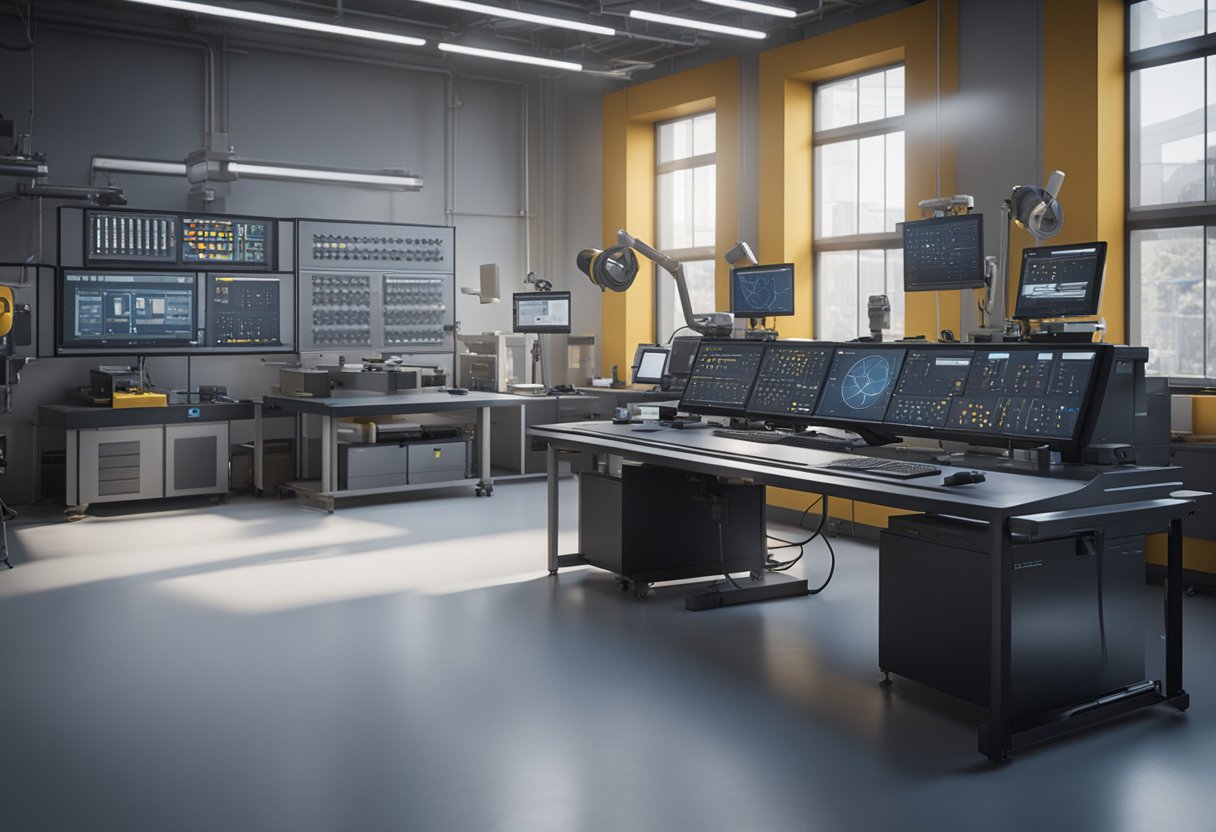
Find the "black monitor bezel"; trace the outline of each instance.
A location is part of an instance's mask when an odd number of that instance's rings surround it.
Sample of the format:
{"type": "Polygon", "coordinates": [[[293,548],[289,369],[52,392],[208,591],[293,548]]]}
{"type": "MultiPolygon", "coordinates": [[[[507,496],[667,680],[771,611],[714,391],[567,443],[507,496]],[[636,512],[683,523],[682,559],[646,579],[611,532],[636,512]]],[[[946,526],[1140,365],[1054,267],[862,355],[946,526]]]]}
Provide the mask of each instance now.
{"type": "Polygon", "coordinates": [[[206,272],[257,272],[278,273],[279,235],[281,218],[204,212],[159,211],[118,207],[91,207],[83,209],[81,255],[82,268],[131,271],[142,270],[160,271],[175,267],[179,270],[206,272]],[[174,217],[177,237],[173,249],[173,259],[163,259],[108,257],[95,257],[90,255],[90,218],[97,214],[120,214],[156,217],[174,217]],[[184,238],[183,222],[186,217],[197,218],[213,218],[227,221],[264,223],[267,229],[266,259],[264,263],[186,261],[183,256],[184,238]]]}
{"type": "Polygon", "coordinates": [[[1092,241],[1081,243],[1034,247],[1023,249],[1014,309],[1012,319],[1025,321],[1064,318],[1075,318],[1096,317],[1099,312],[1104,283],[1105,269],[1108,252],[1108,245],[1106,241],[1092,241]],[[1094,290],[1088,307],[1091,311],[1060,314],[1029,314],[1022,311],[1023,305],[1022,286],[1028,259],[1040,253],[1045,254],[1095,247],[1097,251],[1097,265],[1094,290]]]}
{"type": "Polygon", "coordinates": [[[126,355],[178,355],[195,354],[206,347],[200,340],[200,290],[203,285],[203,275],[197,272],[176,271],[165,269],[102,269],[82,267],[59,269],[55,283],[55,347],[54,352],[56,356],[103,356],[126,355]],[[64,344],[64,330],[66,323],[66,283],[69,274],[126,276],[130,275],[172,277],[190,277],[193,282],[192,329],[194,341],[149,341],[104,343],[96,342],[97,346],[78,346],[64,344]]]}
{"type": "Polygon", "coordinates": [[[654,344],[639,345],[636,351],[634,364],[631,368],[631,383],[656,385],[661,384],[663,377],[667,375],[667,367],[672,352],[669,346],[654,344]],[[645,356],[653,353],[662,353],[664,357],[663,368],[658,377],[647,377],[639,376],[636,371],[640,371],[645,356]]]}
{"type": "Polygon", "coordinates": [[[571,332],[573,313],[571,291],[550,291],[548,292],[535,292],[513,293],[512,298],[512,332],[520,334],[567,334],[571,332]],[[569,320],[566,325],[534,325],[521,327],[518,320],[519,308],[520,299],[541,300],[549,301],[565,299],[567,303],[569,320]]]}
{"type": "Polygon", "coordinates": [[[979,289],[985,287],[984,262],[983,213],[970,213],[905,221],[901,225],[901,249],[904,253],[903,262],[903,292],[979,289]],[[946,225],[965,222],[975,222],[978,242],[977,261],[977,270],[974,278],[966,281],[950,280],[943,280],[920,283],[913,285],[909,283],[908,260],[906,253],[907,231],[909,226],[922,228],[928,225],[946,225]]]}
{"type": "MultiPolygon", "coordinates": [[[[827,360],[820,386],[819,394],[822,394],[822,386],[826,379],[835,356],[836,344],[828,342],[798,341],[776,341],[768,344],[757,372],[756,383],[760,378],[760,372],[763,368],[769,350],[776,348],[795,348],[809,351],[816,350],[827,350],[827,360]]],[[[804,417],[796,414],[776,413],[752,408],[752,398],[754,397],[756,384],[754,383],[744,410],[748,418],[762,419],[773,423],[796,424],[815,417],[804,417]]],[[[816,409],[819,403],[819,395],[817,394],[815,404],[816,409]]]]}
{"type": "Polygon", "coordinates": [[[732,315],[739,318],[789,317],[795,315],[795,296],[796,292],[794,268],[794,263],[779,263],[732,268],[729,277],[729,308],[732,315]],[[775,269],[788,271],[790,278],[791,295],[790,296],[791,304],[788,312],[774,312],[762,310],[751,311],[739,309],[737,304],[736,279],[738,275],[752,272],[769,271],[775,269]]]}
{"type": "MultiPolygon", "coordinates": [[[[976,353],[1025,351],[1058,353],[1071,352],[1093,352],[1082,411],[1070,437],[1050,437],[1021,434],[992,434],[976,431],[912,426],[888,422],[815,415],[804,417],[790,414],[779,416],[749,410],[746,405],[742,412],[729,408],[693,406],[687,408],[682,397],[679,410],[698,414],[753,419],[775,425],[839,427],[862,433],[929,438],[980,445],[1019,448],[1034,448],[1045,447],[1053,450],[1068,451],[1080,448],[1092,433],[1097,419],[1098,409],[1095,405],[1101,398],[1100,382],[1113,355],[1113,346],[1108,344],[1040,344],[1028,343],[982,344],[932,343],[923,344],[819,342],[810,342],[808,346],[830,347],[833,352],[830,360],[834,362],[836,349],[903,350],[955,351],[969,349],[976,353]]],[[[786,341],[760,342],[765,348],[789,345],[786,341]]],[[[749,404],[759,373],[758,369],[747,398],[749,404]]],[[[906,359],[901,366],[900,375],[905,371],[906,359]]],[[[764,354],[758,366],[763,366],[764,354]]]]}

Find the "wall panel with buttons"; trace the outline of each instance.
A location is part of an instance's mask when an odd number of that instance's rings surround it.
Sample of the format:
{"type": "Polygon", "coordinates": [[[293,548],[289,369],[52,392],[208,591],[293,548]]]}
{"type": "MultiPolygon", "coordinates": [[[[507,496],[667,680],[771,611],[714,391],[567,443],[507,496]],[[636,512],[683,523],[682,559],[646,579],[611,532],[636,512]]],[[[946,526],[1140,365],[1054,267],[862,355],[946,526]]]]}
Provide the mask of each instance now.
{"type": "Polygon", "coordinates": [[[419,363],[436,363],[437,354],[453,355],[455,302],[454,231],[452,227],[300,220],[298,224],[298,262],[300,284],[299,329],[301,351],[331,352],[344,349],[399,354],[419,363]]]}

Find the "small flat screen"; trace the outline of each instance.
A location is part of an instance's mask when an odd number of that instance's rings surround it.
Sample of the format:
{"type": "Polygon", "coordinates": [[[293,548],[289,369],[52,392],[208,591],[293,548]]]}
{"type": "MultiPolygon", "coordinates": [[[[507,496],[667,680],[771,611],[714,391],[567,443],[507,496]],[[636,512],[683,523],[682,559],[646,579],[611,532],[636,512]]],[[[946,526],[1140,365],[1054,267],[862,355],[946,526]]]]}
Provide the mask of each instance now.
{"type": "Polygon", "coordinates": [[[1080,244],[1024,249],[1014,318],[1033,319],[1094,316],[1098,313],[1107,247],[1105,241],[1080,244]]]}
{"type": "Polygon", "coordinates": [[[759,318],[794,315],[794,264],[778,264],[731,269],[730,281],[730,306],[732,314],[738,317],[759,318]]]}
{"type": "Polygon", "coordinates": [[[905,222],[902,227],[904,274],[904,288],[906,292],[981,288],[985,285],[984,274],[982,215],[976,213],[905,222]]]}
{"type": "Polygon", "coordinates": [[[650,384],[660,384],[666,367],[669,353],[667,349],[656,348],[652,349],[643,349],[638,362],[637,369],[633,376],[633,381],[637,383],[650,384]]]}
{"type": "Polygon", "coordinates": [[[569,333],[571,329],[571,296],[569,292],[532,292],[513,294],[513,331],[519,333],[569,333]]]}
{"type": "Polygon", "coordinates": [[[712,415],[742,415],[758,371],[765,346],[763,341],[719,340],[702,340],[679,406],[681,410],[693,413],[704,413],[712,415]]]}
{"type": "Polygon", "coordinates": [[[868,349],[843,345],[838,347],[819,398],[816,415],[869,422],[882,422],[898,379],[906,351],[902,349],[868,349]]]}

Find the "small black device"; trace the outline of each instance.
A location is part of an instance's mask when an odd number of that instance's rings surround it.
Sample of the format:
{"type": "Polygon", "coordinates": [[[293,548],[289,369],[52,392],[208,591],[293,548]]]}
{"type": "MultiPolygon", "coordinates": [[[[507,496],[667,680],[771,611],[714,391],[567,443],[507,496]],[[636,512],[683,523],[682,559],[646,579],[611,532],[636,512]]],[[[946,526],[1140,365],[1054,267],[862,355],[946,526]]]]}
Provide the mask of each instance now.
{"type": "Polygon", "coordinates": [[[104,367],[91,370],[89,392],[94,398],[103,399],[112,399],[115,392],[129,392],[138,391],[141,387],[139,371],[128,368],[104,367]]]}
{"type": "Polygon", "coordinates": [[[904,292],[983,288],[985,284],[984,267],[982,214],[969,213],[906,222],[902,224],[904,272],[904,292]]]}
{"type": "Polygon", "coordinates": [[[513,294],[513,332],[518,333],[571,333],[571,293],[567,291],[560,292],[533,292],[513,294]]]}
{"type": "Polygon", "coordinates": [[[986,480],[986,475],[979,471],[972,470],[970,471],[961,471],[946,476],[943,480],[943,485],[948,486],[955,486],[959,485],[983,482],[986,480]]]}
{"type": "Polygon", "coordinates": [[[631,369],[631,378],[634,383],[660,385],[667,368],[668,359],[671,351],[669,347],[659,344],[641,344],[636,348],[631,369]]]}
{"type": "Polygon", "coordinates": [[[744,318],[762,318],[794,315],[794,264],[762,265],[738,268],[733,268],[730,273],[730,310],[733,315],[744,318]]]}
{"type": "Polygon", "coordinates": [[[466,395],[470,392],[468,389],[459,387],[450,387],[446,389],[447,393],[451,395],[466,395]]]}
{"type": "Polygon", "coordinates": [[[1098,314],[1107,249],[1107,242],[1097,242],[1029,248],[1023,251],[1018,293],[1013,317],[1020,320],[1071,317],[1090,317],[1098,314]]]}
{"type": "Polygon", "coordinates": [[[661,384],[663,390],[682,390],[687,382],[702,336],[696,336],[684,336],[673,338],[670,345],[671,349],[661,384]]]}

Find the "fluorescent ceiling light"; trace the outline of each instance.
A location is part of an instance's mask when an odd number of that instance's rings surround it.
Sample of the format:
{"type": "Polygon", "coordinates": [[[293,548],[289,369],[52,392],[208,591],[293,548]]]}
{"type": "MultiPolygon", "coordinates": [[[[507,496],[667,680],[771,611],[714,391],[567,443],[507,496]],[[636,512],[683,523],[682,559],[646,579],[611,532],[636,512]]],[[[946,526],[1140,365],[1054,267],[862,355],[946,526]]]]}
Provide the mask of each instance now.
{"type": "Polygon", "coordinates": [[[228,170],[240,177],[296,180],[381,186],[408,189],[421,189],[423,185],[423,178],[406,174],[370,173],[337,169],[307,168],[233,161],[227,164],[228,170]]]}
{"type": "Polygon", "coordinates": [[[578,71],[583,69],[581,64],[532,56],[471,47],[441,42],[438,46],[438,50],[519,63],[529,64],[565,70],[578,71]]]}
{"type": "Polygon", "coordinates": [[[614,29],[594,24],[524,12],[513,9],[462,0],[415,0],[413,1],[434,6],[479,13],[494,17],[522,21],[602,35],[611,36],[617,34],[614,29]]]}
{"type": "Polygon", "coordinates": [[[92,169],[102,171],[127,172],[151,174],[186,176],[186,166],[184,162],[170,162],[151,160],[104,157],[94,157],[92,161],[92,169]]]}
{"type": "Polygon", "coordinates": [[[631,9],[629,17],[647,21],[711,32],[733,36],[754,39],[763,39],[767,37],[766,33],[760,31],[694,20],[635,9],[631,9]]]}
{"type": "Polygon", "coordinates": [[[746,0],[702,0],[707,3],[756,13],[788,18],[794,18],[798,14],[794,9],[746,0]]]}
{"type": "Polygon", "coordinates": [[[178,0],[127,0],[130,2],[180,11],[316,32],[410,46],[422,46],[426,44],[425,40],[414,37],[294,18],[178,0]]]}

